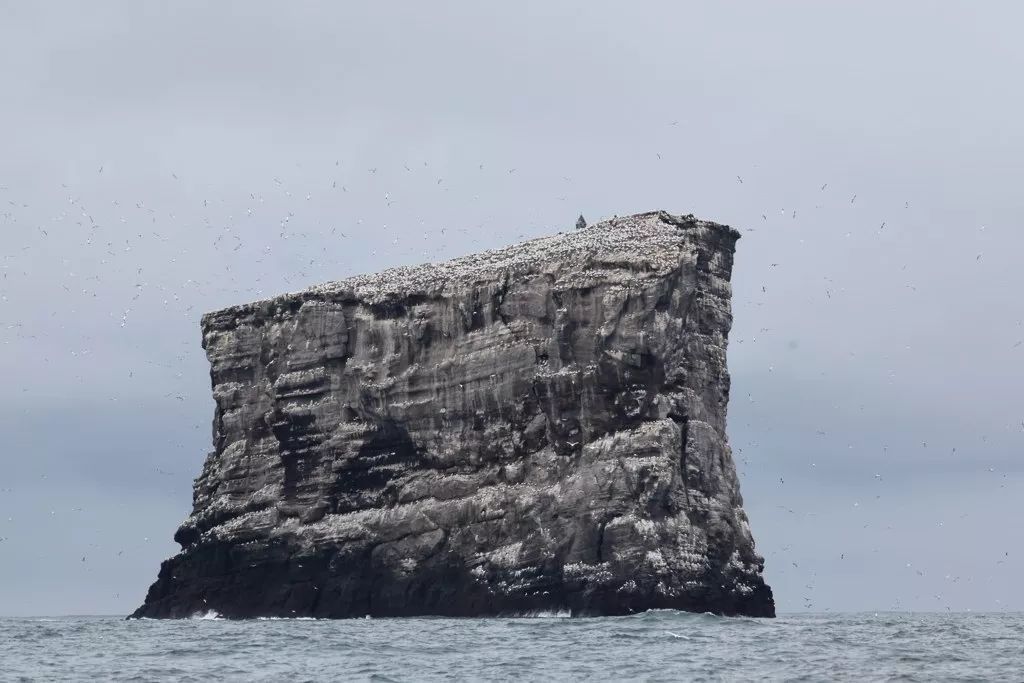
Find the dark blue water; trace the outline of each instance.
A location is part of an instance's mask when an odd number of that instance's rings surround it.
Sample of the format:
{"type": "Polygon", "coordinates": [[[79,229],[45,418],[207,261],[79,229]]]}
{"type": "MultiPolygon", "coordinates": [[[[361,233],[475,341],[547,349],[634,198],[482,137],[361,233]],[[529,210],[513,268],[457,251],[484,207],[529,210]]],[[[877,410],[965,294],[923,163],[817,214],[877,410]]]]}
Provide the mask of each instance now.
{"type": "Polygon", "coordinates": [[[0,618],[0,680],[265,681],[377,680],[382,681],[467,680],[789,680],[1024,681],[1024,614],[870,614],[785,616],[771,621],[661,611],[626,617],[585,619],[543,618],[459,620],[449,619],[385,619],[337,621],[277,620],[237,622],[206,619],[179,621],[127,621],[113,617],[0,618]]]}

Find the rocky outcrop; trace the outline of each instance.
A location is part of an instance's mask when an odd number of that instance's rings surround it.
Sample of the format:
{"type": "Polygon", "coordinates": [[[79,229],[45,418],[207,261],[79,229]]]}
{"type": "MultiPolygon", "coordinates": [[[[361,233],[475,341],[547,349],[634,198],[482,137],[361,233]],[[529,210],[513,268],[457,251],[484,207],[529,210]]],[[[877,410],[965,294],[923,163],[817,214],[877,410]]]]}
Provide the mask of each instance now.
{"type": "Polygon", "coordinates": [[[608,615],[660,608],[773,617],[774,606],[744,512],[725,428],[729,383],[725,351],[731,320],[729,280],[738,233],[728,226],[657,212],[625,217],[448,262],[384,271],[209,314],[201,321],[215,399],[214,448],[195,482],[193,511],[174,536],[183,550],[164,563],[136,617],[182,617],[213,610],[227,617],[282,616],[489,615],[555,610],[608,615]]]}

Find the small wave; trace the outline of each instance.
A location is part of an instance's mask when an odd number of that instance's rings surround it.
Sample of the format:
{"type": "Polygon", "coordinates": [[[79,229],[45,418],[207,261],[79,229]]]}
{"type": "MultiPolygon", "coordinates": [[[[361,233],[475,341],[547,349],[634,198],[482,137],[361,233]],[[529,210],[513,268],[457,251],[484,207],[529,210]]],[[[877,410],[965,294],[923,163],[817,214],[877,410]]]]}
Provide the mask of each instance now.
{"type": "Polygon", "coordinates": [[[642,641],[647,640],[647,636],[644,635],[642,631],[638,632],[619,631],[611,633],[607,636],[608,639],[614,641],[622,640],[629,641],[642,641]]]}
{"type": "Polygon", "coordinates": [[[620,618],[634,620],[656,620],[661,619],[684,620],[709,621],[730,620],[732,619],[710,612],[704,612],[700,613],[668,608],[656,608],[614,618],[620,618]]]}
{"type": "Polygon", "coordinates": [[[501,615],[501,618],[518,619],[565,619],[572,618],[572,614],[570,610],[567,609],[563,610],[540,610],[510,613],[501,615]]]}
{"type": "Polygon", "coordinates": [[[223,620],[223,617],[219,613],[212,609],[211,609],[204,613],[197,613],[188,618],[194,620],[223,620]]]}

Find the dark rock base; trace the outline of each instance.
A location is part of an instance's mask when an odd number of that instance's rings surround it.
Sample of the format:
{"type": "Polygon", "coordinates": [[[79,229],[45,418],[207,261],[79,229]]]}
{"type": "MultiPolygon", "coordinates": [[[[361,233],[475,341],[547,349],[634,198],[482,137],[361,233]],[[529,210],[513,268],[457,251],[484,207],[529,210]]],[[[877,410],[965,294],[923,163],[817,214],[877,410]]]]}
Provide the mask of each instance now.
{"type": "MultiPolygon", "coordinates": [[[[693,612],[709,612],[727,616],[775,617],[775,609],[771,589],[763,583],[749,593],[707,588],[684,596],[659,595],[656,590],[630,592],[588,588],[585,583],[566,579],[558,566],[538,567],[530,578],[528,591],[497,595],[485,589],[476,576],[469,575],[462,560],[434,562],[407,581],[380,578],[389,570],[374,566],[368,553],[339,562],[337,556],[320,555],[290,560],[284,548],[260,549],[267,554],[265,562],[253,566],[251,556],[225,544],[165,561],[143,605],[130,618],[186,618],[214,611],[223,618],[288,617],[341,618],[434,616],[455,617],[522,616],[540,613],[568,613],[575,617],[627,615],[653,609],[674,609],[693,612]]],[[[731,586],[729,577],[706,577],[708,586],[731,586]]]]}

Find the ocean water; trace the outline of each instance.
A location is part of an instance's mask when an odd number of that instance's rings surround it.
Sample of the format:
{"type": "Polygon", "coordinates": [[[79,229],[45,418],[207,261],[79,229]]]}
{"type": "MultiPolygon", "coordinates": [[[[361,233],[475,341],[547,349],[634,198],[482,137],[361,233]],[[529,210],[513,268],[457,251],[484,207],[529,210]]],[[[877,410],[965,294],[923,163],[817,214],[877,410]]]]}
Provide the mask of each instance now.
{"type": "Polygon", "coordinates": [[[251,681],[609,680],[707,681],[787,680],[1024,681],[1024,614],[843,614],[786,616],[765,620],[658,611],[625,617],[577,619],[558,617],[469,619],[266,620],[238,622],[207,618],[177,621],[128,621],[115,617],[0,618],[0,680],[251,681]]]}

